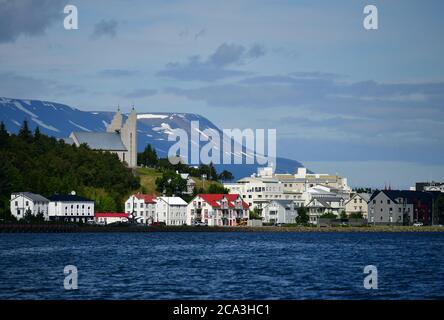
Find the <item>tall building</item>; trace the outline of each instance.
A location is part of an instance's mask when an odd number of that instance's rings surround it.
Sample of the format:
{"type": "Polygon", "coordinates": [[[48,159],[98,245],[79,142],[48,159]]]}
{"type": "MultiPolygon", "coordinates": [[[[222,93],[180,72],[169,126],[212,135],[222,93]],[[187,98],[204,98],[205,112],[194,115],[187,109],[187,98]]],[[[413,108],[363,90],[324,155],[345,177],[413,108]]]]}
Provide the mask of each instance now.
{"type": "Polygon", "coordinates": [[[90,132],[80,131],[72,132],[69,138],[65,139],[65,142],[79,146],[82,144],[87,144],[91,149],[101,151],[106,151],[117,154],[120,160],[125,163],[131,168],[137,167],[137,115],[133,107],[125,123],[123,125],[123,117],[119,109],[106,129],[106,132],[90,132]]]}

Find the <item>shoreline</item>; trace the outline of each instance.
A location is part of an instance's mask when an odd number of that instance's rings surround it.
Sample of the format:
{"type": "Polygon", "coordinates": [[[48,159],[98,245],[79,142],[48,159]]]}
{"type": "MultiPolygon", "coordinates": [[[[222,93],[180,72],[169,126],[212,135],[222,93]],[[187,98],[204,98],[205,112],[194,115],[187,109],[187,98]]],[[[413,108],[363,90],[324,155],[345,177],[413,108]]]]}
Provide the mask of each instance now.
{"type": "Polygon", "coordinates": [[[125,232],[129,233],[136,232],[142,233],[151,232],[257,232],[276,232],[285,233],[290,232],[305,233],[316,232],[363,233],[391,232],[398,233],[439,232],[444,232],[444,227],[436,226],[423,226],[419,227],[409,226],[375,226],[353,227],[283,227],[272,226],[252,227],[209,227],[177,226],[144,227],[136,226],[89,226],[67,225],[44,225],[6,224],[0,226],[0,233],[108,233],[125,232]]]}

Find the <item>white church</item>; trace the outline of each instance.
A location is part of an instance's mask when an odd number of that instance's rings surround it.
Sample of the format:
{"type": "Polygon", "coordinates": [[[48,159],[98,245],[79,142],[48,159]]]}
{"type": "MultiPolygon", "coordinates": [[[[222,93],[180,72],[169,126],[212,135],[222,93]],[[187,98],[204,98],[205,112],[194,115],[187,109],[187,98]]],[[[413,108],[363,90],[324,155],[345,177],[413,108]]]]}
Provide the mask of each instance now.
{"type": "Polygon", "coordinates": [[[106,132],[86,132],[80,131],[72,132],[68,138],[64,139],[66,143],[78,145],[87,144],[92,150],[106,151],[117,154],[120,160],[128,165],[128,167],[133,168],[137,167],[137,115],[133,107],[125,123],[123,125],[123,118],[119,108],[111,122],[106,128],[106,132]]]}

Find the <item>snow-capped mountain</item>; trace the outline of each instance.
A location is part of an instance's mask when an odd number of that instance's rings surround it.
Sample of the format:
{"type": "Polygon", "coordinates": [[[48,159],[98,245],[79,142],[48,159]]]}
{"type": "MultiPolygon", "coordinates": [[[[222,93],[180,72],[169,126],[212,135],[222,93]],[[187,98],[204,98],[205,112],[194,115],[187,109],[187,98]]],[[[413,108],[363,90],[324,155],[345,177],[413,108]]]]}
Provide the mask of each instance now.
{"type": "MultiPolygon", "coordinates": [[[[8,131],[12,133],[17,133],[25,119],[28,121],[30,129],[34,130],[38,125],[42,133],[59,138],[67,138],[72,131],[87,131],[98,132],[105,131],[106,127],[114,116],[114,112],[98,112],[84,111],[59,103],[36,100],[14,99],[0,97],[0,121],[4,122],[8,131]]],[[[223,137],[222,131],[206,118],[197,114],[185,113],[151,112],[151,113],[138,113],[138,147],[141,152],[147,144],[151,144],[156,150],[160,157],[166,157],[170,147],[174,142],[168,141],[168,137],[174,130],[179,128],[185,130],[190,138],[191,134],[191,121],[198,121],[200,133],[206,129],[213,130],[223,137]]],[[[237,178],[248,176],[257,171],[258,164],[232,165],[221,164],[216,166],[218,170],[228,169],[237,178]]],[[[277,158],[276,163],[277,172],[294,172],[297,167],[303,167],[301,163],[289,159],[277,158]]],[[[206,143],[201,143],[201,147],[206,143]]]]}

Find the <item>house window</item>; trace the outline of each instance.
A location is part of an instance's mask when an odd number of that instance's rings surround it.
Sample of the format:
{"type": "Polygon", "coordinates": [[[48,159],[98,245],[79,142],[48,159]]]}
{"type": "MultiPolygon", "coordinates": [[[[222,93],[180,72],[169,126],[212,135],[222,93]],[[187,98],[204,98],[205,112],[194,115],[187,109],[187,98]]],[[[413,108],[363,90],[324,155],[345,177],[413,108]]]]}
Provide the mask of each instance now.
{"type": "Polygon", "coordinates": [[[390,204],[390,200],[387,200],[387,204],[390,204]]]}
{"type": "Polygon", "coordinates": [[[27,200],[26,202],[26,206],[29,206],[29,202],[27,200]]]}

